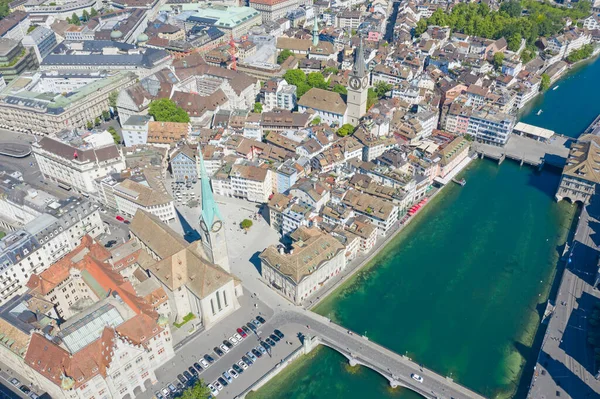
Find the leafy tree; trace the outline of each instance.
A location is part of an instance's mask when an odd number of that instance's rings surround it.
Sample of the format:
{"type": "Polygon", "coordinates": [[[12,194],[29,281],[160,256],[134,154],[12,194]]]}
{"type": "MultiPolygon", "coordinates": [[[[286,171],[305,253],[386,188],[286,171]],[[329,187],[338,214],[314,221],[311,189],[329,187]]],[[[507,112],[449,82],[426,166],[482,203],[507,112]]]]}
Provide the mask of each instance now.
{"type": "Polygon", "coordinates": [[[297,86],[297,91],[296,93],[298,98],[302,97],[307,91],[311,89],[311,87],[308,83],[304,82],[300,82],[297,86]]]}
{"type": "Polygon", "coordinates": [[[118,92],[115,90],[110,93],[108,97],[109,106],[113,108],[114,109],[116,109],[117,103],[118,92]]]}
{"type": "Polygon", "coordinates": [[[38,25],[33,24],[31,25],[30,26],[27,31],[28,35],[30,33],[38,27],[38,25]]]}
{"type": "Polygon", "coordinates": [[[514,32],[507,40],[507,46],[509,50],[515,52],[520,48],[522,37],[520,33],[518,32],[514,32]]]}
{"type": "Polygon", "coordinates": [[[550,87],[551,83],[550,76],[545,73],[544,72],[541,76],[540,89],[541,91],[545,91],[550,87]]]}
{"type": "Polygon", "coordinates": [[[198,380],[193,386],[185,390],[181,395],[181,399],[208,399],[211,395],[210,391],[206,384],[205,384],[203,380],[198,380]]]}
{"type": "Polygon", "coordinates": [[[96,117],[94,121],[94,125],[97,126],[99,126],[101,123],[101,121],[99,117],[96,117]]]}
{"type": "Polygon", "coordinates": [[[354,132],[354,126],[350,124],[344,124],[337,130],[336,134],[341,137],[344,137],[354,132]]]}
{"type": "Polygon", "coordinates": [[[82,17],[83,21],[88,21],[90,17],[90,15],[88,11],[86,10],[84,10],[82,14],[82,17]]]}
{"type": "Polygon", "coordinates": [[[321,123],[321,118],[318,116],[316,116],[311,122],[312,125],[317,125],[321,123]]]}
{"type": "MultiPolygon", "coordinates": [[[[287,71],[286,72],[283,76],[287,83],[293,85],[298,86],[302,83],[306,83],[307,79],[306,75],[302,70],[298,69],[291,69],[287,71]]],[[[300,97],[299,93],[297,97],[300,97]]]]}
{"type": "Polygon", "coordinates": [[[323,75],[319,72],[312,72],[307,75],[307,83],[312,87],[314,87],[322,89],[326,89],[328,86],[328,84],[324,79],[323,75]]]}
{"type": "Polygon", "coordinates": [[[504,53],[500,52],[496,52],[493,57],[493,64],[496,69],[499,70],[501,69],[504,59],[504,53]]]}
{"type": "Polygon", "coordinates": [[[377,102],[378,98],[377,94],[373,88],[369,88],[367,94],[367,109],[371,108],[376,102],[377,102]]]}
{"type": "Polygon", "coordinates": [[[244,219],[241,223],[241,228],[245,230],[247,230],[252,227],[253,223],[250,219],[244,219]]]}
{"type": "Polygon", "coordinates": [[[105,110],[103,111],[102,112],[102,118],[106,121],[110,119],[110,112],[106,110],[105,110]]]}
{"type": "Polygon", "coordinates": [[[109,126],[107,130],[112,136],[115,144],[120,144],[121,140],[121,139],[116,130],[113,126],[109,126]]]}
{"type": "Polygon", "coordinates": [[[10,13],[9,5],[9,1],[7,0],[3,0],[1,1],[0,2],[0,19],[4,18],[6,16],[10,13]]]}
{"type": "Polygon", "coordinates": [[[90,13],[90,15],[92,18],[98,15],[99,14],[97,10],[96,9],[92,7],[90,13]]]}
{"type": "Polygon", "coordinates": [[[574,51],[567,57],[567,61],[571,63],[574,63],[585,59],[590,57],[593,53],[594,49],[594,45],[590,44],[586,44],[588,45],[585,45],[579,49],[574,51]]]}
{"type": "Polygon", "coordinates": [[[340,84],[335,84],[332,90],[337,93],[347,95],[347,88],[344,86],[340,84]]]}
{"type": "Polygon", "coordinates": [[[387,92],[388,92],[392,89],[392,85],[379,81],[381,82],[377,82],[374,86],[374,90],[378,98],[383,98],[387,92]]]}
{"type": "Polygon", "coordinates": [[[515,18],[520,16],[522,11],[521,3],[517,0],[509,0],[511,1],[506,1],[502,3],[500,7],[500,11],[502,11],[506,13],[511,17],[515,18]]]}
{"type": "Polygon", "coordinates": [[[255,102],[253,112],[256,113],[262,113],[263,111],[263,107],[262,103],[258,102],[255,102]]]}
{"type": "Polygon", "coordinates": [[[79,18],[76,14],[75,12],[74,12],[71,17],[70,22],[73,24],[78,26],[81,25],[81,22],[79,18]]]}
{"type": "Polygon", "coordinates": [[[291,56],[293,56],[293,52],[292,51],[288,49],[283,49],[285,50],[281,51],[277,58],[277,63],[281,65],[284,61],[285,61],[291,56]]]}
{"type": "Polygon", "coordinates": [[[527,45],[527,46],[522,52],[520,56],[522,64],[526,64],[530,61],[536,57],[536,50],[535,46],[531,45],[527,45]]]}
{"type": "Polygon", "coordinates": [[[151,102],[149,106],[148,114],[154,117],[155,121],[168,122],[177,122],[188,123],[190,120],[189,116],[186,111],[182,108],[176,105],[175,102],[167,98],[163,98],[151,102]]]}
{"type": "Polygon", "coordinates": [[[323,70],[323,74],[333,74],[337,75],[339,72],[339,70],[337,68],[333,67],[327,67],[323,70]]]}
{"type": "Polygon", "coordinates": [[[94,125],[92,121],[88,121],[86,125],[87,129],[89,130],[93,129],[94,125]]]}

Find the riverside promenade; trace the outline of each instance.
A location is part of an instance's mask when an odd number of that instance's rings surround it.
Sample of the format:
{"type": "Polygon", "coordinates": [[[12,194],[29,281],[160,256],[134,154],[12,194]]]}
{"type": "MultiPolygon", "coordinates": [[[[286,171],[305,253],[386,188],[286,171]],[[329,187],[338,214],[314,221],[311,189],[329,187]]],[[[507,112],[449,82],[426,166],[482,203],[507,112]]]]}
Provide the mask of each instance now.
{"type": "Polygon", "coordinates": [[[595,366],[593,350],[587,343],[588,318],[595,303],[600,303],[600,292],[593,287],[598,269],[598,253],[600,253],[600,240],[596,237],[600,231],[600,199],[596,195],[590,205],[583,207],[571,248],[564,256],[564,260],[567,262],[555,300],[550,300],[548,308],[552,310],[529,390],[528,398],[537,399],[556,397],[578,399],[600,397],[600,380],[595,378],[599,372],[595,366]]]}

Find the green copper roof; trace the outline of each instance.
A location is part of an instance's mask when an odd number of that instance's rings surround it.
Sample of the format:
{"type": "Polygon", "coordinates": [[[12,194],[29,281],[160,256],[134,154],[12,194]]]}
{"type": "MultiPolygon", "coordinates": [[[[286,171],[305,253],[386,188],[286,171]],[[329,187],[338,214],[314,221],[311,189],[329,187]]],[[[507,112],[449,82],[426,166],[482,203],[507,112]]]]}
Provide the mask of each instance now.
{"type": "Polygon", "coordinates": [[[198,152],[200,160],[201,176],[201,185],[202,207],[201,217],[209,229],[212,225],[216,218],[220,220],[223,220],[216,203],[214,199],[211,183],[206,170],[202,152],[199,146],[198,152]]]}

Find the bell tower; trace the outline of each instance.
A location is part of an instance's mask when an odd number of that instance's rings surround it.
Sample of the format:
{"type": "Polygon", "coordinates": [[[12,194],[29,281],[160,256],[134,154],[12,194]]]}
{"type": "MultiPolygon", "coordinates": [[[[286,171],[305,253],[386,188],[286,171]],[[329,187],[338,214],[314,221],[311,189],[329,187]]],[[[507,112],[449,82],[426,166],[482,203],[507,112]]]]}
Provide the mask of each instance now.
{"type": "Polygon", "coordinates": [[[349,76],[347,91],[347,122],[357,127],[360,119],[366,114],[368,91],[369,81],[369,74],[365,63],[364,56],[363,40],[360,37],[360,42],[358,47],[355,51],[354,60],[354,66],[352,71],[349,76]]]}
{"type": "Polygon", "coordinates": [[[224,269],[225,271],[230,272],[225,231],[223,220],[214,198],[210,180],[207,173],[204,162],[202,152],[199,145],[198,150],[198,155],[200,158],[201,180],[202,211],[200,217],[200,234],[204,250],[209,259],[208,260],[224,269]]]}

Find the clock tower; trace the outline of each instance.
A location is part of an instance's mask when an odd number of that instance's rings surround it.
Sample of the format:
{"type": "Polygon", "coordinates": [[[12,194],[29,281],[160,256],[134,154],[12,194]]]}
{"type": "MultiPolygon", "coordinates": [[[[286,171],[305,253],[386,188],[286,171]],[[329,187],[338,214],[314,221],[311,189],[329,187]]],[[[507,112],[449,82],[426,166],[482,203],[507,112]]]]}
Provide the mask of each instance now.
{"type": "Polygon", "coordinates": [[[347,116],[348,122],[354,126],[358,126],[360,118],[362,118],[366,113],[368,92],[369,80],[369,74],[365,63],[364,56],[363,42],[361,37],[358,48],[355,50],[354,61],[354,66],[352,71],[349,76],[347,91],[347,116]]]}
{"type": "Polygon", "coordinates": [[[200,217],[200,234],[204,250],[208,258],[208,260],[224,269],[225,271],[230,272],[224,222],[214,198],[210,180],[205,167],[202,152],[199,145],[198,151],[200,159],[201,181],[202,211],[200,217]]]}

